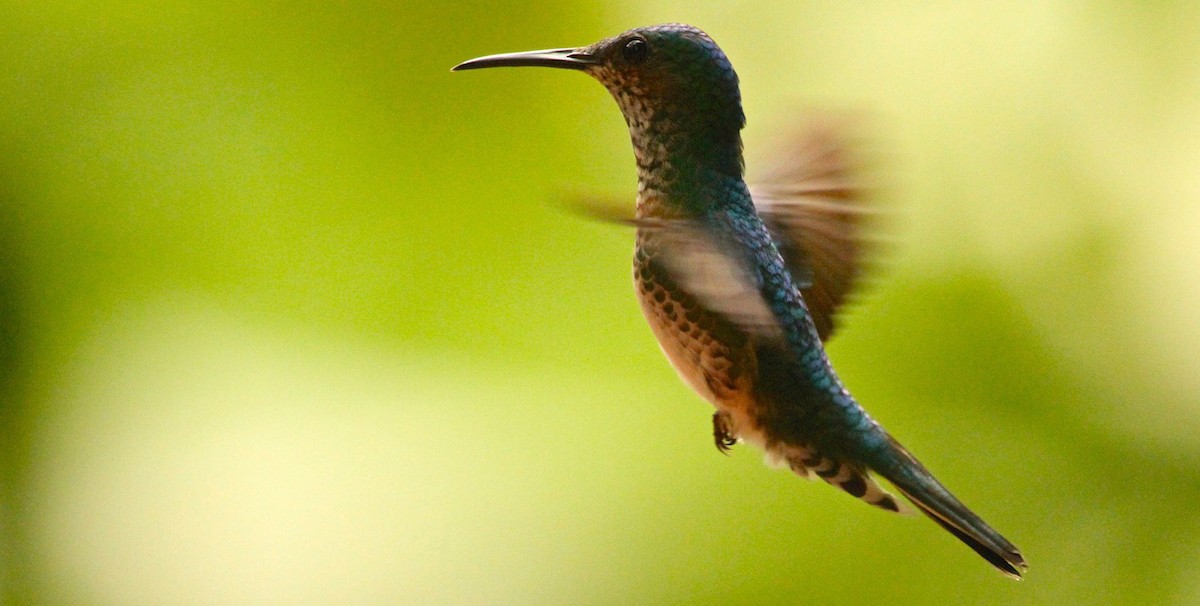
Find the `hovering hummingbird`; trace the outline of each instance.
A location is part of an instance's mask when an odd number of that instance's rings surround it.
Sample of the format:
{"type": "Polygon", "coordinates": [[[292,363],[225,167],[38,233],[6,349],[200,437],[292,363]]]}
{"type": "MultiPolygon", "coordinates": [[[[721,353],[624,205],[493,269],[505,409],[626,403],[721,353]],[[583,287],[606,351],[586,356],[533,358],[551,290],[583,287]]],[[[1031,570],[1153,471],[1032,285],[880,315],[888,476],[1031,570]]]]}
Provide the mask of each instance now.
{"type": "Polygon", "coordinates": [[[631,135],[639,176],[635,215],[627,221],[637,228],[633,276],[640,305],[662,349],[683,380],[715,407],[712,430],[716,447],[724,452],[740,440],[753,444],[803,477],[816,476],[867,503],[889,511],[901,511],[900,503],[876,483],[871,474],[882,476],[919,509],[1007,575],[1019,579],[1027,566],[1018,549],[960,502],[858,404],[833,370],[822,343],[834,329],[834,314],[856,280],[861,247],[856,228],[859,213],[843,201],[854,192],[844,183],[842,167],[817,138],[809,151],[811,160],[775,176],[769,188],[752,193],[745,181],[740,131],[745,123],[737,76],[728,59],[709,36],[691,25],[669,24],[634,29],[585,47],[490,55],[460,63],[454,70],[518,66],[555,67],[585,72],[605,85],[622,110],[631,135]]]}

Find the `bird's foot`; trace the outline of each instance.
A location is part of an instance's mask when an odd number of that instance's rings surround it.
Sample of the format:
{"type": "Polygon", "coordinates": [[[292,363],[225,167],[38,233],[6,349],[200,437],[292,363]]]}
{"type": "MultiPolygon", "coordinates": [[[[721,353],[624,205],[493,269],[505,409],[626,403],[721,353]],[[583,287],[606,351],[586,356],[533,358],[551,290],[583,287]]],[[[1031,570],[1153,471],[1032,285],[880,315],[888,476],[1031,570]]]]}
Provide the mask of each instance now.
{"type": "Polygon", "coordinates": [[[731,417],[726,413],[719,411],[714,413],[712,418],[713,426],[713,435],[716,448],[723,454],[728,454],[732,446],[736,444],[738,440],[732,434],[730,428],[731,417]]]}

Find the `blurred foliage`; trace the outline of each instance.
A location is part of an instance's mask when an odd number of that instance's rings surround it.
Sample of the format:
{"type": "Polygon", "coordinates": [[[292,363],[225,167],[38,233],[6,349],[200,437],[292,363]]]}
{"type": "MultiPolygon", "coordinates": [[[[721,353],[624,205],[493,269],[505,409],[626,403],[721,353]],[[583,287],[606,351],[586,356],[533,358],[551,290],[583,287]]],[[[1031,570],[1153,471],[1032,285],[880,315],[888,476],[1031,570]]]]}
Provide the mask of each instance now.
{"type": "Polygon", "coordinates": [[[1200,171],[1200,4],[1192,2],[893,3],[783,2],[732,3],[600,2],[242,4],[4,1],[0,29],[0,527],[0,597],[12,604],[589,603],[1190,604],[1200,600],[1193,564],[1200,558],[1200,372],[1200,322],[1200,171]],[[675,378],[644,326],[628,285],[630,234],[562,214],[555,203],[568,191],[633,192],[633,165],[621,117],[603,89],[580,75],[534,70],[450,74],[449,66],[478,54],[589,43],[632,26],[686,20],[711,32],[742,75],[750,170],[798,105],[861,109],[878,116],[887,203],[905,216],[896,257],[849,315],[830,351],[845,380],[867,407],[969,504],[1021,546],[1033,566],[1025,583],[1007,582],[928,520],[882,515],[824,487],[762,468],[759,454],[740,447],[729,460],[711,450],[707,407],[675,378]]]}

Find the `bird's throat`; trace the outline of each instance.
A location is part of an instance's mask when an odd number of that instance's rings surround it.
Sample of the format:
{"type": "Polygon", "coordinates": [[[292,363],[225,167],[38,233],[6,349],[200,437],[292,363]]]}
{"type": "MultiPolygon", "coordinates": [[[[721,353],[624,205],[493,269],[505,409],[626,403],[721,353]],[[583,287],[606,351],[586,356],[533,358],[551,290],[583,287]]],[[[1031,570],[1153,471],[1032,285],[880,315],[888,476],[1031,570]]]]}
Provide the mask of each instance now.
{"type": "Polygon", "coordinates": [[[662,208],[642,216],[694,215],[702,212],[721,202],[720,193],[743,183],[743,165],[740,134],[736,128],[721,130],[708,125],[692,128],[674,119],[653,115],[627,119],[638,170],[639,200],[658,200],[657,204],[669,204],[672,208],[662,208]]]}

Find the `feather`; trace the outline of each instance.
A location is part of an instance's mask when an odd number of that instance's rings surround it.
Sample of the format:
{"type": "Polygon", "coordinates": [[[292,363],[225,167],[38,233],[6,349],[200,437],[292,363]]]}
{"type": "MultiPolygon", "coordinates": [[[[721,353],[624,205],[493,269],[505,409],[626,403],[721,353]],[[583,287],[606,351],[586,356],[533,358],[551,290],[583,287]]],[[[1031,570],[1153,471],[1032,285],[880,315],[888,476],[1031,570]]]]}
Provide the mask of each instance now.
{"type": "Polygon", "coordinates": [[[835,330],[837,314],[860,282],[875,239],[869,238],[870,220],[881,214],[869,205],[871,191],[865,178],[859,148],[846,121],[825,118],[810,121],[808,127],[783,145],[763,177],[750,187],[756,208],[797,282],[822,340],[828,340],[835,330]]]}
{"type": "MultiPolygon", "coordinates": [[[[821,339],[826,340],[833,335],[838,314],[860,283],[882,240],[872,235],[882,214],[870,206],[870,191],[857,158],[857,147],[846,122],[824,118],[810,121],[809,126],[782,146],[762,178],[750,187],[756,210],[766,226],[804,298],[821,339]]],[[[567,206],[580,214],[600,221],[637,226],[644,225],[633,215],[633,203],[620,199],[588,195],[568,195],[567,206]]]]}

